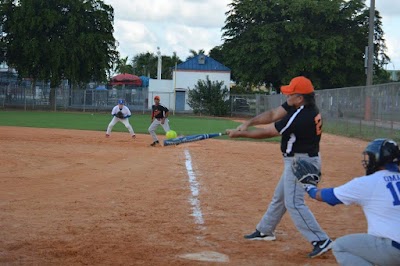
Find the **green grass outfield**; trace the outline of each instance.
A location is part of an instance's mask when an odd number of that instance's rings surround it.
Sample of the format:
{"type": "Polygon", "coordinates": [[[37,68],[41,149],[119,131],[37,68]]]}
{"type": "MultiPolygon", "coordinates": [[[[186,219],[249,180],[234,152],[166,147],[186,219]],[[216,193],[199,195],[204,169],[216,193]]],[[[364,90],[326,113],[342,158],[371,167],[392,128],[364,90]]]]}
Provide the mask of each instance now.
{"type": "MultiPolygon", "coordinates": [[[[105,131],[112,117],[109,113],[69,112],[37,111],[8,110],[0,110],[0,126],[14,126],[44,128],[53,128],[83,130],[101,131],[105,131]]],[[[223,132],[227,129],[232,128],[236,128],[240,123],[234,121],[230,118],[205,117],[182,115],[170,115],[170,127],[180,135],[187,135],[223,132]]],[[[369,126],[361,126],[357,124],[348,123],[341,121],[337,122],[324,121],[324,132],[348,137],[361,139],[369,141],[375,138],[391,138],[399,142],[400,140],[400,134],[399,130],[388,129],[369,126]]],[[[133,114],[129,121],[137,134],[149,134],[147,130],[151,122],[149,114],[133,114]]],[[[123,123],[118,123],[113,127],[113,132],[128,132],[123,123]]],[[[237,140],[260,141],[267,141],[280,142],[280,137],[259,140],[242,138],[237,140]]],[[[160,135],[164,134],[162,127],[158,127],[156,133],[160,135]]],[[[222,136],[221,139],[227,139],[227,136],[222,136]]]]}
{"type": "MultiPolygon", "coordinates": [[[[105,131],[112,118],[110,114],[83,112],[63,112],[41,111],[16,111],[0,111],[0,126],[34,127],[37,128],[52,128],[80,130],[105,131]]],[[[232,128],[236,128],[240,123],[227,118],[200,117],[177,115],[170,115],[169,120],[171,129],[175,130],[180,135],[188,135],[210,133],[225,132],[226,129],[232,128]]],[[[133,114],[129,121],[137,134],[148,134],[148,128],[151,122],[151,118],[149,114],[133,114]]],[[[113,128],[112,132],[128,132],[123,123],[117,123],[113,128]]],[[[280,141],[280,137],[269,139],[251,141],[280,141]]],[[[160,125],[155,133],[162,135],[165,133],[160,125]]],[[[221,139],[227,139],[227,136],[222,136],[221,139]]],[[[242,140],[251,140],[249,139],[239,139],[242,140]]]]}

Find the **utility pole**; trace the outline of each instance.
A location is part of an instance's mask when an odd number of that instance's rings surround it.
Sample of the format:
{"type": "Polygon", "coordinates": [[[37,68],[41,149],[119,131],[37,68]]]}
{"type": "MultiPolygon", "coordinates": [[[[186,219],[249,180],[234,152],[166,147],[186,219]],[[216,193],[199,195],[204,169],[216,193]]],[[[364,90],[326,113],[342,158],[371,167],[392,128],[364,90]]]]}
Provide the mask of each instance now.
{"type": "Polygon", "coordinates": [[[374,51],[374,42],[373,44],[374,37],[375,5],[375,0],[370,0],[369,24],[368,44],[368,48],[366,52],[367,65],[366,74],[367,74],[366,87],[364,91],[365,101],[364,115],[364,119],[367,121],[371,120],[371,97],[368,93],[368,87],[372,85],[373,85],[373,73],[374,51]]]}
{"type": "Polygon", "coordinates": [[[374,34],[375,6],[375,0],[370,0],[369,24],[368,45],[368,51],[366,55],[367,57],[367,76],[366,85],[370,87],[373,83],[373,72],[374,52],[374,41],[373,43],[374,38],[374,34]]]}

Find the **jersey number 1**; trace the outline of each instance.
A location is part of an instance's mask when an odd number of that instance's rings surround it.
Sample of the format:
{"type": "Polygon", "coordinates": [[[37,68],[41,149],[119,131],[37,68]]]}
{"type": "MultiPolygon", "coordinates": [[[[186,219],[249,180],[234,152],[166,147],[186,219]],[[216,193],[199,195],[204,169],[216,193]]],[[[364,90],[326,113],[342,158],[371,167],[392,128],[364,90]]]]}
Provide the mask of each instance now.
{"type": "Polygon", "coordinates": [[[393,205],[397,206],[395,205],[400,205],[400,199],[399,194],[400,190],[400,182],[396,182],[397,189],[399,192],[397,192],[392,182],[391,182],[389,183],[388,183],[386,187],[389,189],[394,199],[393,204],[393,205]]]}

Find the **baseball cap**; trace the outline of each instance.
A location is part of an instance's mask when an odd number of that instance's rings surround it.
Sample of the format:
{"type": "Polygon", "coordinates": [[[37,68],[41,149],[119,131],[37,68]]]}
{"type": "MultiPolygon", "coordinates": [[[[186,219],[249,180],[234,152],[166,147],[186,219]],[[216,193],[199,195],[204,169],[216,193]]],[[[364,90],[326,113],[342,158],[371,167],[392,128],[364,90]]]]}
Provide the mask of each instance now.
{"type": "Polygon", "coordinates": [[[119,99],[118,102],[118,104],[124,104],[124,100],[123,99],[119,99]]]}
{"type": "Polygon", "coordinates": [[[154,99],[155,100],[160,100],[160,97],[159,96],[155,96],[154,99]]]}
{"type": "Polygon", "coordinates": [[[305,77],[303,76],[299,76],[294,78],[290,81],[290,84],[285,86],[281,86],[281,91],[282,93],[287,95],[296,94],[309,94],[315,91],[311,81],[305,77]]]}

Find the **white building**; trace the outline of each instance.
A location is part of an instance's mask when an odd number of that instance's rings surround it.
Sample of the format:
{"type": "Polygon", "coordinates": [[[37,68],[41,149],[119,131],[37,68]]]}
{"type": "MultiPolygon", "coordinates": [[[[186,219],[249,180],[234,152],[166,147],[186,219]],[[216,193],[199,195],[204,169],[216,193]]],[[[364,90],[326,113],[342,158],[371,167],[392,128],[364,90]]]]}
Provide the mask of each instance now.
{"type": "Polygon", "coordinates": [[[173,80],[150,79],[149,84],[149,108],[151,109],[153,99],[155,95],[159,95],[161,99],[161,104],[162,104],[171,110],[178,111],[188,111],[192,110],[187,103],[188,97],[188,91],[195,88],[199,80],[206,80],[208,75],[209,81],[214,81],[223,82],[223,85],[230,89],[231,75],[231,70],[227,67],[212,58],[202,54],[199,55],[184,62],[176,66],[176,67],[173,71],[173,80]]]}

